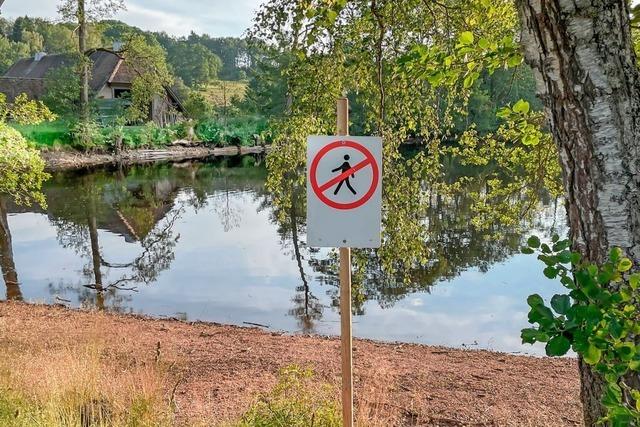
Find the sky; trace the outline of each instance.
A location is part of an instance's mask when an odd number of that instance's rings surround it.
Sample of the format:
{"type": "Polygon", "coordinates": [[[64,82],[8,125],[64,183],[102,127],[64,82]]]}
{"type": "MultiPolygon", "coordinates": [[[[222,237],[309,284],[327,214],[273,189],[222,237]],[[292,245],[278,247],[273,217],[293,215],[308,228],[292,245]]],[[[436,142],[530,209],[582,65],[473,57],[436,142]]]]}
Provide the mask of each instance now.
{"type": "MultiPolygon", "coordinates": [[[[206,33],[212,36],[240,36],[250,25],[254,14],[262,0],[126,0],[127,10],[117,14],[115,18],[145,30],[154,31],[164,31],[172,35],[181,36],[187,35],[192,31],[199,33],[206,33]]],[[[24,15],[46,18],[54,20],[58,18],[56,7],[59,1],[55,0],[4,0],[0,0],[2,17],[13,18],[24,15]]]]}

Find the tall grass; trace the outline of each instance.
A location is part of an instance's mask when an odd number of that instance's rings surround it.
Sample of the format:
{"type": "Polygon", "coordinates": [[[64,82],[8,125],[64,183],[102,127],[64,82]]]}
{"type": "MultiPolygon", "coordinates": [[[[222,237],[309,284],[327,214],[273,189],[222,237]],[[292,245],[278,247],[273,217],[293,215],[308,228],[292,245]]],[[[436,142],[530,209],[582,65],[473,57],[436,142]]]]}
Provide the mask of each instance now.
{"type": "MultiPolygon", "coordinates": [[[[272,390],[259,396],[255,402],[233,427],[342,427],[342,419],[339,384],[319,380],[312,370],[295,365],[284,368],[280,371],[278,383],[272,390]]],[[[366,381],[362,390],[356,395],[357,405],[355,414],[355,426],[360,427],[387,427],[405,424],[402,416],[393,406],[389,385],[382,381],[366,381]]]]}
{"type": "Polygon", "coordinates": [[[164,392],[169,376],[165,369],[158,364],[132,364],[128,366],[119,366],[118,359],[104,357],[99,347],[48,349],[36,351],[26,346],[10,347],[2,342],[0,349],[2,356],[0,363],[0,426],[25,427],[100,427],[167,426],[172,425],[172,409],[164,392]]]}

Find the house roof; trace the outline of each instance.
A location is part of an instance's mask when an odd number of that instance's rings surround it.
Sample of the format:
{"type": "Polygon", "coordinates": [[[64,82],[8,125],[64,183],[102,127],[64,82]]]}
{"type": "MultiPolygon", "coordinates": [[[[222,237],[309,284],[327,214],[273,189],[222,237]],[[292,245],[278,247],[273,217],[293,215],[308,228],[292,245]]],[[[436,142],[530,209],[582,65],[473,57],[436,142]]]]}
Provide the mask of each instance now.
{"type": "MultiPolygon", "coordinates": [[[[55,55],[47,55],[38,60],[33,57],[20,60],[10,67],[3,77],[7,78],[34,79],[44,79],[51,70],[64,66],[70,66],[74,63],[72,55],[57,54],[55,55]]],[[[104,50],[94,50],[88,56],[92,63],[90,86],[91,90],[96,91],[100,89],[107,82],[118,65],[122,58],[115,53],[104,50]]]]}
{"type": "MultiPolygon", "coordinates": [[[[55,55],[45,55],[38,60],[34,57],[18,60],[0,79],[0,93],[5,93],[11,102],[19,94],[26,93],[29,98],[38,99],[44,95],[46,90],[45,79],[49,72],[59,67],[74,65],[73,55],[57,54],[55,55]]],[[[130,85],[136,76],[136,71],[126,63],[123,57],[111,51],[103,49],[95,49],[87,53],[92,64],[91,76],[89,84],[91,91],[97,93],[105,84],[130,85]]],[[[167,87],[167,94],[177,106],[180,111],[184,110],[180,100],[175,91],[167,87]]]]}

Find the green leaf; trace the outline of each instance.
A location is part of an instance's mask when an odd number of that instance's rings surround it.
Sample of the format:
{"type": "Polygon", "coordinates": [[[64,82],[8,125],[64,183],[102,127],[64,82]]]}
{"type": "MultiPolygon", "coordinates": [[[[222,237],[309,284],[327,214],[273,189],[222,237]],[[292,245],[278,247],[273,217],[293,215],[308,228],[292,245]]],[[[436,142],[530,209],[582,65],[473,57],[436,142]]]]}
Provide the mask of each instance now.
{"type": "Polygon", "coordinates": [[[619,261],[619,260],[622,255],[622,251],[620,248],[616,247],[615,247],[610,250],[610,252],[609,257],[611,261],[611,262],[615,263],[619,261]]]}
{"type": "Polygon", "coordinates": [[[592,365],[597,364],[600,360],[602,355],[602,351],[598,348],[590,343],[583,355],[583,359],[587,364],[592,365]]]}
{"type": "Polygon", "coordinates": [[[551,306],[558,314],[565,315],[568,311],[571,306],[571,298],[567,295],[563,295],[555,294],[551,299],[551,306]]]}
{"type": "Polygon", "coordinates": [[[634,290],[638,289],[638,288],[640,284],[640,273],[634,273],[628,276],[630,277],[628,278],[630,287],[634,290]]]}
{"type": "Polygon", "coordinates": [[[521,249],[521,252],[524,254],[533,254],[534,252],[534,250],[529,247],[525,246],[524,245],[521,249]]]}
{"type": "Polygon", "coordinates": [[[622,258],[618,264],[617,268],[619,272],[625,272],[629,270],[630,270],[633,265],[632,261],[628,258],[622,258]]]}
{"type": "Polygon", "coordinates": [[[547,356],[561,356],[566,354],[571,346],[570,342],[567,338],[562,335],[558,335],[558,336],[551,338],[545,348],[547,356]]]}
{"type": "Polygon", "coordinates": [[[624,342],[615,347],[619,355],[621,360],[625,361],[629,361],[635,356],[636,350],[635,345],[630,342],[624,342]]]}
{"type": "Polygon", "coordinates": [[[520,99],[521,100],[517,101],[513,107],[513,111],[522,114],[526,114],[530,111],[530,106],[528,102],[524,100],[520,99]]]}
{"type": "Polygon", "coordinates": [[[527,304],[532,308],[540,305],[544,305],[544,301],[541,296],[537,294],[532,294],[534,295],[530,295],[527,299],[527,304]]]}
{"type": "Polygon", "coordinates": [[[467,46],[473,44],[475,38],[472,32],[468,31],[464,31],[466,32],[462,32],[459,36],[459,40],[460,44],[467,46]]]}
{"type": "Polygon", "coordinates": [[[548,278],[550,279],[554,279],[557,277],[558,271],[555,267],[549,266],[547,266],[543,271],[544,275],[548,278]]]}
{"type": "Polygon", "coordinates": [[[532,344],[536,342],[539,334],[538,330],[534,328],[526,328],[521,330],[521,336],[522,342],[528,344],[532,344]]]}
{"type": "Polygon", "coordinates": [[[565,240],[558,241],[554,242],[554,244],[552,247],[553,251],[558,252],[562,251],[570,247],[570,241],[565,239],[565,240]]]}
{"type": "Polygon", "coordinates": [[[540,245],[540,239],[536,236],[530,236],[527,241],[527,245],[531,248],[538,248],[540,245]]]}
{"type": "Polygon", "coordinates": [[[475,81],[473,74],[470,74],[464,79],[463,84],[464,88],[466,88],[467,89],[472,87],[475,81]]]}

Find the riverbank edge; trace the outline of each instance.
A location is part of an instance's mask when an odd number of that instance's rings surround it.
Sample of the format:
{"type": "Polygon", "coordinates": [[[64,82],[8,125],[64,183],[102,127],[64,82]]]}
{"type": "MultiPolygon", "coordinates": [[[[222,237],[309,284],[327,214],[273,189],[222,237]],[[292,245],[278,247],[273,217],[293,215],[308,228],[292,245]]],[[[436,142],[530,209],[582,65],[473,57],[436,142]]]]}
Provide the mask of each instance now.
{"type": "MultiPolygon", "coordinates": [[[[186,320],[171,316],[159,316],[129,312],[118,312],[107,310],[101,310],[78,307],[70,307],[63,303],[49,303],[6,300],[0,300],[0,309],[4,306],[16,305],[48,310],[59,310],[86,315],[99,314],[114,318],[114,319],[156,323],[161,322],[169,322],[183,325],[230,329],[244,332],[249,331],[258,332],[265,335],[294,338],[308,338],[333,341],[340,345],[340,336],[315,333],[294,333],[281,330],[272,329],[267,325],[260,325],[255,323],[247,322],[245,326],[241,325],[211,321],[195,320],[186,320]]],[[[352,340],[380,346],[408,349],[412,347],[427,349],[435,351],[446,351],[466,353],[485,353],[489,356],[498,358],[509,357],[523,358],[539,360],[574,360],[578,360],[570,357],[556,358],[526,354],[519,354],[486,349],[449,347],[441,345],[422,344],[418,343],[397,341],[388,341],[355,337],[352,340]]]]}
{"type": "Polygon", "coordinates": [[[235,146],[211,148],[201,145],[193,146],[172,146],[156,149],[136,149],[124,151],[120,154],[110,153],[84,153],[70,150],[52,151],[42,151],[41,155],[45,162],[45,171],[50,172],[55,172],[118,164],[130,165],[150,163],[162,161],[177,161],[194,160],[217,156],[229,156],[268,153],[270,146],[255,146],[249,147],[235,146]]]}
{"type": "MultiPolygon", "coordinates": [[[[143,315],[70,308],[65,306],[0,300],[0,343],[31,352],[63,350],[69,353],[98,341],[106,364],[112,359],[137,364],[153,363],[160,353],[162,358],[176,367],[179,380],[170,392],[175,395],[177,425],[188,425],[191,420],[205,419],[221,421],[237,419],[261,394],[271,389],[276,383],[281,369],[294,365],[313,368],[319,383],[332,383],[339,391],[340,371],[340,341],[338,337],[291,334],[257,328],[143,315]]],[[[417,344],[354,339],[354,380],[358,410],[373,411],[388,418],[387,426],[413,425],[456,426],[582,426],[577,361],[573,359],[524,356],[485,350],[450,348],[417,344]]]]}

